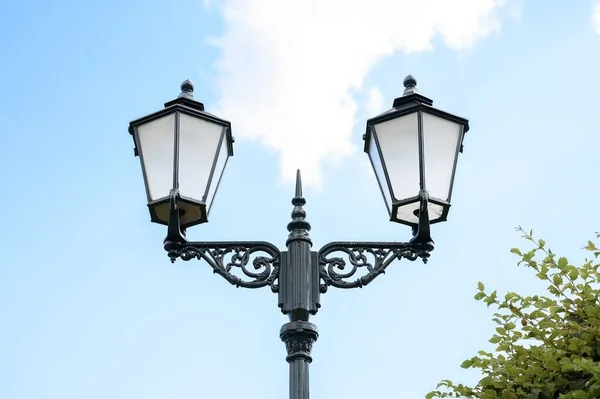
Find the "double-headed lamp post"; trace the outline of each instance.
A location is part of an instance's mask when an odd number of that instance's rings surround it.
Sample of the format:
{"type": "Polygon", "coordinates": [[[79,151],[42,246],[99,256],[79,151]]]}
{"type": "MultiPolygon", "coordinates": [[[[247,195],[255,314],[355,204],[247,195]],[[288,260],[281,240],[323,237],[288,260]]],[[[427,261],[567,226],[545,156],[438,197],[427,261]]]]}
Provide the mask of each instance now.
{"type": "Polygon", "coordinates": [[[391,109],[367,121],[364,150],[368,154],[380,187],[391,221],[411,226],[413,237],[409,242],[331,242],[314,252],[309,234],[311,227],[306,218],[300,173],[296,177],[296,185],[286,250],[281,251],[273,244],[261,241],[191,242],[184,237],[188,227],[207,222],[209,213],[228,158],[233,155],[233,138],[230,123],[206,112],[203,104],[193,98],[193,84],[187,80],[181,85],[181,94],[175,99],[166,103],[164,109],[131,122],[128,130],[134,139],[135,155],[140,157],[147,195],[151,221],[168,226],[164,246],[171,261],[196,259],[203,260],[218,274],[237,287],[253,288],[270,287],[278,296],[278,306],[290,320],[280,329],[280,338],[286,345],[289,368],[289,398],[294,399],[309,399],[309,365],[312,360],[311,349],[318,337],[317,327],[308,320],[320,308],[320,294],[327,292],[328,287],[347,288],[361,288],[383,273],[394,260],[406,259],[413,261],[419,258],[426,262],[434,246],[430,233],[430,224],[445,221],[448,213],[458,155],[462,150],[463,138],[469,127],[467,120],[434,108],[432,100],[416,91],[416,81],[410,74],[404,81],[404,94],[395,99],[391,109]],[[243,277],[239,277],[231,270],[240,270],[243,277]]]}

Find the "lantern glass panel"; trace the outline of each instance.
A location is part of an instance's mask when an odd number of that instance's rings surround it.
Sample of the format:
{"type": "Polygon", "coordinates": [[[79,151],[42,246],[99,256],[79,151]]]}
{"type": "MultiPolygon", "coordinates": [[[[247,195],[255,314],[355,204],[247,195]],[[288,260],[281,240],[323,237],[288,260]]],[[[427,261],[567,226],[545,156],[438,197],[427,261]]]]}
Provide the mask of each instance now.
{"type": "Polygon", "coordinates": [[[418,125],[417,112],[380,123],[375,126],[378,141],[380,146],[384,164],[391,184],[394,200],[403,200],[418,195],[420,188],[419,150],[418,131],[418,125]]]}
{"type": "Polygon", "coordinates": [[[423,132],[425,163],[425,184],[430,196],[436,198],[446,201],[450,200],[452,178],[460,139],[461,135],[462,125],[424,112],[423,115],[423,132]]]}
{"type": "Polygon", "coordinates": [[[214,171],[208,192],[206,200],[207,213],[210,212],[210,209],[223,173],[229,156],[228,149],[227,137],[223,136],[221,141],[217,159],[215,165],[214,171]]]}
{"type": "Polygon", "coordinates": [[[201,202],[205,202],[210,176],[217,152],[219,142],[223,133],[223,126],[192,116],[183,113],[179,113],[179,170],[178,175],[179,187],[179,191],[182,196],[201,202]]]}
{"type": "Polygon", "coordinates": [[[173,187],[174,147],[175,118],[174,114],[170,114],[146,123],[137,127],[137,131],[136,138],[141,157],[146,183],[149,201],[153,201],[167,196],[173,187]]]}
{"type": "MultiPolygon", "coordinates": [[[[416,201],[400,206],[396,211],[395,218],[411,223],[417,224],[419,220],[418,213],[420,206],[420,202],[416,201]]],[[[430,222],[432,223],[441,218],[444,211],[444,207],[440,205],[429,202],[428,205],[428,214],[430,222]]]]}
{"type": "Polygon", "coordinates": [[[384,170],[382,161],[379,152],[380,150],[374,133],[371,130],[369,146],[369,150],[368,154],[377,179],[381,189],[388,212],[391,212],[391,203],[392,203],[390,190],[384,170]]]}

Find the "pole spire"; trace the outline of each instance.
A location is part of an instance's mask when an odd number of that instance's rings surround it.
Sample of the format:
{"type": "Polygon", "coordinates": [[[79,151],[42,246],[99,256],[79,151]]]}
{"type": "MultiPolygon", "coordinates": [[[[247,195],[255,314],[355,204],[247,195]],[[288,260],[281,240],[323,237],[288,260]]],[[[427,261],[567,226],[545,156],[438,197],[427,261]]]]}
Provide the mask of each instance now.
{"type": "Polygon", "coordinates": [[[302,197],[302,188],[301,173],[300,169],[297,169],[296,178],[296,182],[295,197],[300,198],[302,197]]]}
{"type": "Polygon", "coordinates": [[[306,213],[303,207],[306,203],[304,196],[303,198],[301,175],[300,169],[298,169],[296,175],[295,195],[291,201],[294,206],[293,210],[291,214],[292,220],[287,226],[289,233],[288,242],[295,240],[300,240],[307,241],[312,244],[309,234],[311,227],[310,223],[306,219],[306,213]]]}

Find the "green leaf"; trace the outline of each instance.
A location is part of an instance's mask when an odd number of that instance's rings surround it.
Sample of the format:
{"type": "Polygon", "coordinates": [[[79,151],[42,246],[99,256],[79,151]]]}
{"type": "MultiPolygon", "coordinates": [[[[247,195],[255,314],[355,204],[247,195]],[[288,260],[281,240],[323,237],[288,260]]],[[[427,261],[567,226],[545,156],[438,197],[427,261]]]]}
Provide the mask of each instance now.
{"type": "Polygon", "coordinates": [[[500,336],[496,335],[495,335],[487,342],[493,343],[491,344],[496,344],[500,342],[502,338],[500,336]]]}
{"type": "Polygon", "coordinates": [[[477,286],[480,291],[484,291],[485,289],[485,287],[483,283],[482,282],[478,282],[477,286]]]}
{"type": "Polygon", "coordinates": [[[490,376],[486,376],[479,381],[479,385],[484,388],[493,386],[493,380],[490,376]]]}
{"type": "Polygon", "coordinates": [[[569,273],[569,279],[573,281],[575,281],[579,276],[579,270],[577,268],[573,268],[569,273]]]}
{"type": "Polygon", "coordinates": [[[589,275],[587,270],[580,270],[579,272],[581,277],[585,280],[587,279],[589,275]]]}
{"type": "Polygon", "coordinates": [[[515,323],[510,322],[505,325],[506,330],[512,330],[516,328],[516,327],[515,323]]]}
{"type": "MultiPolygon", "coordinates": [[[[493,390],[485,390],[487,391],[483,391],[479,399],[498,399],[499,397],[495,391],[493,390]]],[[[459,397],[461,396],[456,396],[459,397]]]]}
{"type": "Polygon", "coordinates": [[[525,261],[530,261],[534,258],[535,254],[535,250],[536,249],[532,250],[523,255],[525,261]]]}
{"type": "Polygon", "coordinates": [[[537,272],[536,277],[537,277],[541,280],[543,280],[547,279],[547,275],[544,273],[540,273],[542,272],[538,273],[537,272]]]}
{"type": "Polygon", "coordinates": [[[563,283],[563,279],[560,275],[556,274],[557,275],[554,275],[552,279],[553,283],[557,286],[561,286],[563,283]]]}
{"type": "Polygon", "coordinates": [[[463,361],[460,366],[461,368],[466,369],[470,368],[473,364],[473,361],[470,359],[463,361]]]}
{"type": "Polygon", "coordinates": [[[568,264],[568,260],[564,257],[560,257],[558,262],[558,266],[560,269],[564,269],[568,264]]]}
{"type": "Polygon", "coordinates": [[[516,254],[520,256],[522,256],[522,252],[517,248],[513,248],[509,251],[512,253],[516,254]]]}
{"type": "Polygon", "coordinates": [[[548,275],[550,270],[550,267],[553,267],[553,263],[548,262],[544,262],[546,263],[543,263],[538,271],[543,274],[546,275],[548,275]]]}
{"type": "Polygon", "coordinates": [[[544,248],[544,247],[546,243],[543,239],[539,239],[538,244],[540,248],[544,248]]]}
{"type": "Polygon", "coordinates": [[[479,300],[483,299],[486,295],[484,292],[481,292],[477,293],[474,297],[475,300],[479,300]]]}
{"type": "Polygon", "coordinates": [[[593,397],[595,397],[595,395],[591,396],[586,393],[587,392],[580,390],[576,390],[578,391],[573,391],[571,394],[573,399],[590,399],[593,397]]]}

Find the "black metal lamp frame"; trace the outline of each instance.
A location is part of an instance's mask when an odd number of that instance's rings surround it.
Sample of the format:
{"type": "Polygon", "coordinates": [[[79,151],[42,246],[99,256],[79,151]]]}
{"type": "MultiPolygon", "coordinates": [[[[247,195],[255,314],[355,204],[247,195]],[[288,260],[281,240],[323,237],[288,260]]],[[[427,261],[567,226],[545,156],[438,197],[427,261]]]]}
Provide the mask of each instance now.
{"type": "MultiPolygon", "coordinates": [[[[453,184],[459,153],[463,151],[463,143],[464,135],[469,129],[469,124],[467,119],[448,113],[433,107],[433,100],[419,93],[416,87],[417,81],[412,75],[408,75],[403,81],[405,88],[403,95],[395,99],[393,103],[393,108],[378,116],[372,118],[367,121],[366,133],[363,135],[365,152],[370,154],[371,140],[375,141],[379,153],[379,157],[386,181],[378,181],[383,197],[389,192],[391,204],[386,203],[390,216],[390,220],[405,225],[414,226],[415,222],[404,220],[396,215],[399,208],[408,204],[419,203],[423,193],[410,198],[396,198],[391,181],[387,163],[382,151],[378,136],[375,132],[375,125],[411,114],[417,114],[417,125],[419,156],[419,185],[421,190],[426,190],[424,145],[423,118],[423,112],[460,125],[461,129],[456,147],[449,186],[450,189],[446,198],[429,198],[428,201],[443,208],[442,214],[429,222],[432,224],[446,221],[449,210],[453,184]]],[[[370,161],[374,167],[373,160],[369,154],[370,161]]]]}
{"type": "MultiPolygon", "coordinates": [[[[383,194],[389,191],[391,203],[387,203],[391,220],[410,225],[414,236],[409,242],[329,242],[317,251],[312,250],[312,243],[309,233],[311,226],[306,218],[300,171],[297,172],[295,194],[291,202],[294,207],[287,228],[289,232],[285,250],[281,251],[272,243],[260,241],[209,241],[193,242],[186,239],[184,230],[192,225],[206,222],[208,209],[204,209],[201,219],[186,224],[182,217],[191,200],[180,195],[177,177],[178,131],[175,132],[175,152],[174,183],[169,195],[160,199],[160,204],[166,206],[160,219],[152,212],[152,221],[168,225],[164,246],[171,261],[204,260],[219,275],[235,287],[254,288],[270,287],[278,296],[278,305],[282,313],[289,316],[289,322],[281,326],[280,337],[286,346],[289,369],[289,399],[309,399],[309,365],[312,361],[311,350],[318,337],[317,326],[309,321],[311,315],[315,315],[320,307],[320,295],[327,292],[329,287],[348,289],[364,287],[386,271],[387,267],[394,261],[404,259],[411,261],[419,259],[426,263],[435,246],[430,235],[430,224],[446,220],[449,204],[451,189],[447,199],[429,198],[424,179],[422,112],[426,112],[461,125],[460,139],[457,144],[450,184],[452,188],[458,154],[462,149],[462,138],[469,127],[467,120],[435,109],[431,100],[417,92],[415,79],[410,75],[404,80],[405,94],[394,101],[393,109],[368,121],[365,138],[365,152],[369,153],[371,135],[380,149],[374,126],[378,123],[418,111],[419,122],[418,126],[420,171],[420,191],[417,196],[399,201],[394,195],[383,154],[379,153],[385,178],[377,177],[383,194]],[[397,208],[408,203],[419,204],[414,212],[418,222],[399,219],[395,214],[397,208]],[[429,202],[445,207],[442,217],[430,221],[428,206],[429,202]]],[[[221,140],[226,136],[229,156],[233,155],[230,123],[205,112],[202,104],[193,99],[191,82],[185,81],[181,86],[182,92],[178,98],[165,104],[165,109],[130,123],[130,132],[135,136],[137,126],[165,113],[180,111],[221,125],[225,128],[221,140]]],[[[156,203],[149,203],[151,213],[156,203]]],[[[217,162],[215,157],[213,172],[217,162]]],[[[203,206],[203,202],[195,205],[203,206]]]]}
{"type": "Polygon", "coordinates": [[[312,361],[311,350],[318,337],[317,326],[309,321],[309,317],[316,314],[320,305],[320,294],[327,292],[329,287],[344,288],[363,288],[383,273],[393,261],[402,259],[427,261],[434,247],[431,239],[427,204],[428,196],[424,189],[420,194],[419,224],[413,228],[414,237],[408,242],[330,242],[317,251],[313,251],[309,232],[311,227],[306,218],[300,171],[297,171],[295,195],[291,201],[294,206],[288,226],[289,235],[286,242],[287,250],[281,251],[271,243],[259,241],[188,242],[180,226],[179,195],[175,189],[170,192],[170,216],[167,236],[164,241],[164,247],[173,263],[178,258],[187,261],[194,259],[203,260],[219,275],[236,287],[253,288],[270,287],[273,292],[278,294],[278,304],[283,314],[288,315],[290,321],[282,326],[279,336],[286,346],[289,367],[289,399],[309,399],[309,365],[312,361]],[[237,267],[245,278],[240,278],[231,272],[237,267]],[[367,273],[359,277],[355,276],[360,269],[367,273]],[[343,256],[333,256],[337,253],[343,256]]]}

